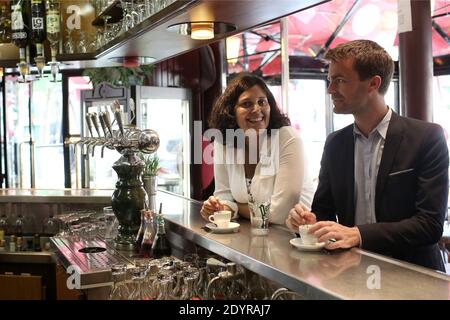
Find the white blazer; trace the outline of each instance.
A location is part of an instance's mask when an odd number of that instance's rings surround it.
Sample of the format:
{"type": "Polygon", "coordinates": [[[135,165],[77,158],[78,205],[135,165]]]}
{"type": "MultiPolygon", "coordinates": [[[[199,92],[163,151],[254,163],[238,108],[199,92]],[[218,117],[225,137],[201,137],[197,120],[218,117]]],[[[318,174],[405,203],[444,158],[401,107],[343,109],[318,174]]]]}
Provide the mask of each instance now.
{"type": "MultiPolygon", "coordinates": [[[[263,202],[270,199],[271,204],[269,221],[275,224],[284,224],[289,212],[299,201],[310,209],[314,192],[314,185],[307,171],[302,140],[291,126],[285,126],[263,140],[262,146],[268,146],[260,148],[260,159],[257,164],[250,188],[253,197],[256,201],[263,202]]],[[[214,141],[214,166],[215,188],[214,196],[218,198],[232,209],[235,217],[238,213],[238,206],[236,202],[243,203],[248,203],[248,196],[245,176],[244,161],[244,152],[228,145],[224,145],[219,142],[214,141]]]]}

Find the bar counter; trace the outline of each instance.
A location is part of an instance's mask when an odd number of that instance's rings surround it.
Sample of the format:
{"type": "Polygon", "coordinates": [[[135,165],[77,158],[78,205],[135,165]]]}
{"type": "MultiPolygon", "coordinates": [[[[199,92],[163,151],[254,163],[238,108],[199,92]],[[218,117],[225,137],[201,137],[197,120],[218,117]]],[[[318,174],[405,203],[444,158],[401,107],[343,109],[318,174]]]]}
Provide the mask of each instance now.
{"type": "Polygon", "coordinates": [[[255,236],[251,234],[249,221],[242,219],[237,220],[240,225],[239,232],[230,234],[214,234],[205,227],[206,222],[200,217],[201,202],[196,201],[159,191],[157,197],[158,203],[162,202],[168,231],[173,239],[179,240],[178,246],[186,239],[241,265],[250,270],[259,274],[303,295],[308,299],[436,299],[450,300],[450,276],[439,272],[356,248],[332,252],[325,250],[318,252],[303,252],[292,246],[288,241],[296,236],[285,227],[272,225],[268,236],[255,236]]]}
{"type": "Polygon", "coordinates": [[[110,190],[78,189],[0,189],[0,203],[6,203],[10,202],[21,203],[56,203],[60,204],[67,203],[88,203],[97,204],[102,203],[110,205],[112,195],[114,190],[110,190]]]}

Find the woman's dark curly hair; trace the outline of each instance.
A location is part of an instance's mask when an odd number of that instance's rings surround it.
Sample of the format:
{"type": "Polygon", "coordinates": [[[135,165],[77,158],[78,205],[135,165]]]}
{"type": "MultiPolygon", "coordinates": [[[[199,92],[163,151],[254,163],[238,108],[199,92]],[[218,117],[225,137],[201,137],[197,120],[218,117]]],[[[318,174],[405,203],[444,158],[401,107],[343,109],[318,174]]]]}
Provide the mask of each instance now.
{"type": "MultiPolygon", "coordinates": [[[[270,117],[268,127],[268,135],[270,135],[270,129],[278,129],[284,126],[290,126],[290,119],[284,114],[282,114],[276,103],[275,98],[267,86],[264,80],[257,76],[250,73],[242,73],[233,79],[227,87],[224,93],[215,101],[209,122],[209,127],[217,129],[221,132],[224,137],[226,136],[226,129],[233,129],[235,130],[239,128],[236,120],[235,111],[235,107],[240,96],[243,92],[257,85],[264,91],[270,106],[270,117]]],[[[222,144],[226,144],[224,140],[222,144]]]]}

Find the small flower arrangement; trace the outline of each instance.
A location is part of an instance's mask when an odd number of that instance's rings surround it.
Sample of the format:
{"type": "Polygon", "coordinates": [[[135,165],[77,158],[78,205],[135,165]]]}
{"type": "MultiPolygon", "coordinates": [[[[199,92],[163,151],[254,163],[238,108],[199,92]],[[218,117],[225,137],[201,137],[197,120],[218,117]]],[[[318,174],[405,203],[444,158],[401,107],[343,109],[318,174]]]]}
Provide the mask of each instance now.
{"type": "Polygon", "coordinates": [[[144,155],[143,153],[139,153],[139,157],[144,163],[143,177],[144,176],[156,176],[159,170],[161,169],[160,164],[160,160],[158,156],[156,155],[150,156],[152,155],[144,155]]]}

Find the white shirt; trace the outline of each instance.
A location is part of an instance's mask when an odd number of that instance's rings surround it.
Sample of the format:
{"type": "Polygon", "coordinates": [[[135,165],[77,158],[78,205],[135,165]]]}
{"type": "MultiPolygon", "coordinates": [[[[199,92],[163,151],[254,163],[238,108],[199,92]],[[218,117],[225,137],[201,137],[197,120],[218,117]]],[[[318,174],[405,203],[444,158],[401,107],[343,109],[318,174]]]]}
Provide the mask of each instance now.
{"type": "MultiPolygon", "coordinates": [[[[310,209],[314,192],[314,184],[307,173],[302,141],[292,127],[286,126],[281,128],[263,141],[262,145],[266,144],[268,148],[261,148],[259,153],[260,159],[257,165],[251,183],[250,190],[255,201],[264,202],[270,199],[271,204],[269,221],[275,224],[284,224],[289,212],[299,201],[310,209]]],[[[215,187],[214,196],[219,198],[223,204],[227,205],[233,210],[236,217],[238,209],[237,203],[248,203],[248,194],[243,161],[238,161],[245,159],[234,147],[214,142],[214,165],[215,187]]]]}
{"type": "Polygon", "coordinates": [[[354,125],[355,148],[354,159],[354,169],[355,185],[354,189],[355,201],[355,225],[376,223],[375,206],[375,194],[377,178],[387,132],[392,113],[392,110],[389,108],[388,112],[378,125],[370,133],[367,138],[363,135],[356,125],[354,125]]]}

